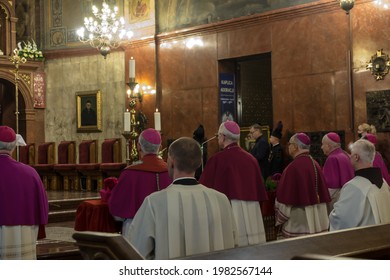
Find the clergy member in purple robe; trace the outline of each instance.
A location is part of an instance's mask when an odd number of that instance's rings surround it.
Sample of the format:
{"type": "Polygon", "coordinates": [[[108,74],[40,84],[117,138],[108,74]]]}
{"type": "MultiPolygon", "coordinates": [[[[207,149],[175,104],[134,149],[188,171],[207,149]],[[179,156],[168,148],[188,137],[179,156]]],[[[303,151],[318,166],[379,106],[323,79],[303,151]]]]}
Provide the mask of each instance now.
{"type": "MultiPolygon", "coordinates": [[[[373,163],[373,167],[377,167],[380,168],[383,179],[387,182],[388,185],[390,185],[390,176],[386,165],[380,152],[376,151],[373,163]]],[[[376,135],[368,133],[361,139],[365,139],[371,142],[376,148],[377,139],[376,135]]]]}
{"type": "Polygon", "coordinates": [[[327,157],[322,169],[324,174],[325,180],[327,184],[331,198],[331,201],[328,205],[328,213],[330,213],[333,208],[334,203],[337,201],[340,195],[340,190],[344,184],[350,180],[354,177],[354,169],[350,161],[349,155],[341,148],[340,139],[338,134],[334,132],[330,132],[323,136],[322,140],[322,144],[321,148],[323,152],[327,157]]]}
{"type": "Polygon", "coordinates": [[[141,132],[137,145],[141,160],[129,166],[123,170],[119,178],[118,183],[112,190],[108,203],[110,213],[119,220],[123,220],[122,234],[126,234],[129,227],[136,213],[147,195],[165,188],[173,181],[169,176],[166,162],[157,155],[161,145],[161,137],[159,132],[151,127],[141,132]]]}
{"type": "Polygon", "coordinates": [[[276,191],[275,212],[276,226],[280,226],[282,237],[286,238],[318,233],[327,231],[329,226],[329,220],[327,210],[327,203],[330,202],[330,196],[321,167],[312,157],[309,153],[311,140],[305,133],[296,133],[290,139],[288,145],[289,154],[293,157],[293,161],[284,169],[276,191]]]}
{"type": "Polygon", "coordinates": [[[16,144],[16,135],[13,129],[7,126],[0,126],[0,229],[0,260],[12,259],[21,260],[32,260],[36,259],[36,243],[38,235],[39,226],[44,225],[48,223],[48,201],[44,186],[37,172],[32,167],[16,161],[11,156],[16,144]]]}
{"type": "Polygon", "coordinates": [[[265,242],[265,231],[260,206],[260,202],[268,200],[260,168],[254,156],[247,152],[238,145],[240,137],[240,127],[233,121],[226,121],[220,125],[218,133],[218,144],[222,150],[215,154],[208,160],[204,170],[200,178],[200,183],[223,193],[228,197],[232,205],[235,220],[238,230],[238,245],[241,246],[257,244],[265,242]]]}

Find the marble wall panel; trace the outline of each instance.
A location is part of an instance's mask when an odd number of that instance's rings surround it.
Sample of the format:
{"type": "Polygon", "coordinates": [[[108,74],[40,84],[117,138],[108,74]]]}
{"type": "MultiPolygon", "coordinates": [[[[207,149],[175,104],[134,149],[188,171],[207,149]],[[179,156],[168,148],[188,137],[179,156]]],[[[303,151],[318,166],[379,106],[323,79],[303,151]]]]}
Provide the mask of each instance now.
{"type": "Polygon", "coordinates": [[[294,109],[294,131],[315,131],[332,130],[336,127],[335,110],[335,95],[333,92],[333,84],[332,86],[333,75],[329,74],[322,74],[320,75],[313,75],[294,78],[292,95],[294,96],[292,104],[290,106],[293,111],[294,109]]]}
{"type": "Polygon", "coordinates": [[[376,50],[380,49],[389,54],[390,52],[390,37],[388,27],[390,24],[390,9],[385,9],[381,8],[373,2],[370,2],[363,5],[357,5],[352,14],[351,13],[352,18],[353,34],[353,38],[354,68],[365,69],[366,63],[370,60],[371,56],[375,54],[376,50]]]}
{"type": "Polygon", "coordinates": [[[319,73],[337,71],[346,67],[346,51],[349,47],[348,16],[338,11],[331,13],[316,14],[310,17],[310,24],[307,29],[310,29],[310,37],[305,40],[310,46],[310,52],[312,55],[312,73],[319,73]]]}
{"type": "Polygon", "coordinates": [[[295,130],[294,118],[293,99],[293,89],[291,85],[292,78],[283,78],[279,79],[274,79],[273,82],[273,96],[272,96],[274,112],[274,121],[279,121],[280,119],[283,123],[283,133],[282,142],[288,142],[287,136],[288,132],[295,130]]]}
{"type": "Polygon", "coordinates": [[[310,18],[306,17],[297,18],[278,22],[273,25],[272,32],[272,75],[273,79],[283,77],[301,75],[311,73],[313,56],[311,49],[310,39],[311,35],[310,26],[311,23],[310,18]]]}
{"type": "Polygon", "coordinates": [[[335,97],[334,98],[335,115],[336,123],[334,129],[337,130],[345,130],[346,138],[348,138],[350,134],[354,134],[351,130],[353,126],[352,119],[351,115],[353,111],[352,112],[351,104],[352,100],[349,88],[348,80],[349,72],[345,71],[334,72],[334,79],[332,82],[333,84],[335,97]]]}
{"type": "MultiPolygon", "coordinates": [[[[125,104],[123,96],[125,95],[124,66],[124,52],[114,52],[109,55],[106,60],[100,55],[93,56],[65,58],[47,61],[45,71],[51,74],[47,76],[48,83],[47,92],[47,104],[45,118],[45,141],[53,141],[57,143],[63,140],[73,140],[78,143],[86,139],[98,139],[100,145],[105,138],[122,138],[123,126],[123,115],[125,104]],[[102,93],[102,102],[103,108],[102,112],[103,126],[103,131],[95,133],[76,133],[76,91],[85,91],[100,89],[102,93]]],[[[125,158],[125,146],[122,145],[123,160],[125,158]]],[[[101,159],[101,152],[99,148],[99,159],[101,159]]]]}
{"type": "Polygon", "coordinates": [[[202,45],[194,45],[192,48],[188,47],[186,48],[184,60],[181,61],[185,66],[185,83],[188,88],[202,88],[216,85],[218,81],[217,80],[217,60],[215,59],[217,55],[216,50],[215,42],[216,34],[197,37],[192,37],[185,40],[186,44],[190,43],[192,39],[193,40],[200,40],[196,42],[202,45]]]}
{"type": "Polygon", "coordinates": [[[186,74],[184,59],[186,50],[184,42],[181,38],[180,40],[162,42],[159,47],[159,55],[158,60],[160,72],[159,72],[161,83],[166,89],[177,88],[185,86],[186,74]]]}
{"type": "MultiPolygon", "coordinates": [[[[203,124],[205,131],[205,135],[207,139],[211,139],[218,132],[219,124],[219,97],[218,87],[212,87],[208,88],[202,88],[202,120],[201,124],[203,124]]],[[[216,138],[215,140],[211,140],[208,144],[208,153],[213,154],[219,150],[218,142],[216,138]]]]}
{"type": "Polygon", "coordinates": [[[174,138],[182,137],[183,136],[192,137],[192,133],[198,126],[202,121],[202,98],[201,89],[191,89],[187,90],[176,90],[171,93],[171,99],[170,114],[171,118],[170,129],[171,129],[170,134],[174,138]]]}
{"type": "Polygon", "coordinates": [[[265,24],[263,25],[255,26],[223,32],[218,36],[218,59],[223,59],[235,57],[247,56],[255,54],[265,53],[271,51],[271,24],[265,24]]]}

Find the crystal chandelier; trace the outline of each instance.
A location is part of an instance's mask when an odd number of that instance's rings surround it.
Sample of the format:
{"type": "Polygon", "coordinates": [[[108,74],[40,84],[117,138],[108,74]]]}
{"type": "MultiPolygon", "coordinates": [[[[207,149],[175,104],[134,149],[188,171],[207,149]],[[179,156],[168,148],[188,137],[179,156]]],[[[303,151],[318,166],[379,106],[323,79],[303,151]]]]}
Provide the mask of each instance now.
{"type": "Polygon", "coordinates": [[[93,47],[98,49],[105,59],[112,49],[118,48],[126,36],[129,40],[133,36],[133,32],[125,29],[125,21],[123,17],[117,18],[118,9],[115,5],[113,11],[103,0],[101,12],[96,6],[92,6],[93,17],[85,17],[84,22],[84,26],[77,30],[77,34],[81,42],[88,43],[93,47]]]}

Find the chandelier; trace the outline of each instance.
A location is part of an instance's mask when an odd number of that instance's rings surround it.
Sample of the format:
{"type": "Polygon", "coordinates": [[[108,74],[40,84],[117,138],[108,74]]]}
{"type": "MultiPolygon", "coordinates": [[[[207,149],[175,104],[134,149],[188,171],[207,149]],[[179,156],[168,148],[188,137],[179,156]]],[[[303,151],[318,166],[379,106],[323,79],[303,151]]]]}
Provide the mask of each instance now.
{"type": "Polygon", "coordinates": [[[384,8],[385,9],[389,9],[390,7],[390,3],[389,5],[388,1],[379,0],[375,0],[374,3],[379,6],[384,8]]]}
{"type": "Polygon", "coordinates": [[[96,6],[92,6],[93,17],[85,17],[84,22],[84,26],[77,30],[77,34],[81,42],[88,43],[93,47],[99,50],[100,54],[104,56],[105,59],[112,49],[118,48],[126,36],[129,40],[133,36],[133,32],[125,29],[125,21],[123,17],[117,18],[118,9],[116,5],[112,11],[104,0],[100,11],[96,6]]]}

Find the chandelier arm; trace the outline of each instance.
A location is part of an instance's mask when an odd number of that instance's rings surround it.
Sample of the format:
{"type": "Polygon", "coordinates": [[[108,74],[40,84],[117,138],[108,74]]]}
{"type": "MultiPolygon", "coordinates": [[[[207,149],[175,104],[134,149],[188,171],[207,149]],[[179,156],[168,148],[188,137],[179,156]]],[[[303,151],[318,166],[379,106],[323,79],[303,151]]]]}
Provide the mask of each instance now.
{"type": "Polygon", "coordinates": [[[124,40],[125,34],[130,39],[133,34],[131,31],[127,31],[125,27],[125,22],[123,17],[117,18],[118,10],[116,6],[112,11],[107,4],[103,0],[101,11],[94,6],[92,8],[93,12],[93,16],[84,19],[84,28],[80,28],[77,32],[79,39],[82,43],[89,43],[92,47],[97,48],[104,57],[112,50],[110,49],[118,48],[124,40]]]}

